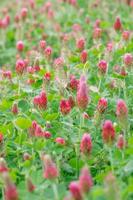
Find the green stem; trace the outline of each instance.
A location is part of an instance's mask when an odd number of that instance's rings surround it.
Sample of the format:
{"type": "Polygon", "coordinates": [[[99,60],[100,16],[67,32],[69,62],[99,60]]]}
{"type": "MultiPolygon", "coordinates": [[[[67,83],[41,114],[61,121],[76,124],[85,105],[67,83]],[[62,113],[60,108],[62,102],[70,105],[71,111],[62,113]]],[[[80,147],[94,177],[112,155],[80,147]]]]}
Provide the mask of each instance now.
{"type": "Polygon", "coordinates": [[[77,143],[75,146],[76,160],[76,176],[78,179],[79,175],[79,152],[78,154],[79,151],[77,143]]]}
{"type": "Polygon", "coordinates": [[[54,194],[54,198],[55,200],[59,200],[58,192],[56,183],[53,183],[52,185],[54,194]]]}
{"type": "Polygon", "coordinates": [[[100,76],[98,88],[99,92],[101,88],[101,84],[102,80],[100,76]]]}
{"type": "Polygon", "coordinates": [[[113,159],[111,146],[110,148],[109,146],[108,151],[109,149],[109,154],[110,158],[111,168],[112,172],[114,172],[113,159]]]}

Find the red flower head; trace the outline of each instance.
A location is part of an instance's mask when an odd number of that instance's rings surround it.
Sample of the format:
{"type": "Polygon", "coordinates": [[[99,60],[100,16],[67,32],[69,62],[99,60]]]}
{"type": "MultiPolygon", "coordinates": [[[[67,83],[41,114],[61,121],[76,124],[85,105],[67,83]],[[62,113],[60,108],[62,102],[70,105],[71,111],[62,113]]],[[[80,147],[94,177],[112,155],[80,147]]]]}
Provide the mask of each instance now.
{"type": "Polygon", "coordinates": [[[75,102],[72,96],[70,96],[68,100],[71,107],[72,109],[75,105],[75,102]]]}
{"type": "Polygon", "coordinates": [[[85,39],[84,38],[80,38],[77,42],[76,45],[79,50],[83,50],[85,46],[85,39]]]}
{"type": "Polygon", "coordinates": [[[127,118],[128,113],[128,109],[126,103],[125,104],[124,100],[120,99],[117,101],[116,114],[118,118],[127,118]]]}
{"type": "Polygon", "coordinates": [[[74,75],[70,75],[70,88],[74,90],[77,90],[79,82],[80,81],[76,79],[74,75]]]}
{"type": "Polygon", "coordinates": [[[79,185],[79,183],[75,181],[74,181],[70,183],[69,188],[71,194],[74,200],[82,200],[83,199],[81,193],[79,185]]]}
{"type": "Polygon", "coordinates": [[[16,103],[14,103],[12,107],[12,112],[14,115],[18,114],[18,107],[16,103]]]}
{"type": "Polygon", "coordinates": [[[33,192],[36,188],[34,184],[32,182],[30,178],[28,178],[27,181],[27,189],[29,192],[33,192]]]}
{"type": "Polygon", "coordinates": [[[116,31],[120,31],[122,29],[122,25],[120,17],[117,17],[114,24],[114,28],[116,31]]]}
{"type": "Polygon", "coordinates": [[[44,109],[44,111],[47,107],[47,97],[45,92],[43,91],[37,96],[35,96],[33,101],[34,105],[40,108],[40,109],[44,109]]]}
{"type": "Polygon", "coordinates": [[[55,139],[55,142],[61,145],[65,145],[65,139],[60,137],[59,137],[55,139]]]}
{"type": "Polygon", "coordinates": [[[51,73],[50,72],[46,72],[44,75],[44,79],[48,81],[50,81],[51,77],[51,73]]]}
{"type": "Polygon", "coordinates": [[[98,68],[100,73],[103,74],[105,74],[107,72],[107,68],[108,66],[106,61],[105,60],[101,60],[98,64],[98,68]]]}
{"type": "Polygon", "coordinates": [[[22,75],[25,69],[25,64],[24,60],[19,59],[18,61],[17,59],[16,66],[16,70],[17,74],[22,75]]]}
{"type": "Polygon", "coordinates": [[[80,149],[82,153],[86,155],[90,155],[90,153],[92,149],[92,142],[90,134],[85,133],[82,138],[80,145],[80,149]]]}
{"type": "Polygon", "coordinates": [[[132,54],[128,53],[127,52],[124,56],[123,60],[126,66],[130,66],[133,62],[133,58],[132,54]]]}
{"type": "Polygon", "coordinates": [[[18,51],[23,51],[24,47],[24,45],[23,41],[18,41],[16,47],[18,51]]]}
{"type": "Polygon", "coordinates": [[[89,192],[89,191],[93,185],[93,183],[92,178],[88,169],[88,167],[84,167],[81,172],[79,179],[79,183],[80,189],[82,192],[82,193],[86,193],[89,192]]]}
{"type": "Polygon", "coordinates": [[[4,134],[0,133],[0,144],[3,140],[3,135],[4,134]]]}
{"type": "Polygon", "coordinates": [[[125,146],[125,144],[126,146],[124,137],[121,133],[118,137],[117,144],[117,148],[119,149],[123,149],[125,146]]]}
{"type": "Polygon", "coordinates": [[[88,55],[86,50],[83,50],[80,55],[80,59],[82,63],[85,63],[87,61],[87,57],[88,55]]]}
{"type": "Polygon", "coordinates": [[[45,155],[43,158],[44,164],[44,175],[43,173],[44,177],[44,178],[49,179],[53,179],[57,178],[59,174],[56,166],[54,162],[52,161],[50,156],[49,155],[45,155]]]}
{"type": "Polygon", "coordinates": [[[97,108],[99,112],[100,113],[104,113],[107,108],[108,104],[107,100],[105,98],[101,98],[98,102],[98,104],[97,108]]]}
{"type": "Polygon", "coordinates": [[[44,131],[43,134],[43,136],[47,139],[51,138],[51,133],[48,131],[44,131]]]}
{"type": "Polygon", "coordinates": [[[68,114],[71,110],[71,106],[69,100],[61,100],[60,105],[60,110],[63,115],[64,115],[68,114]]]}
{"type": "Polygon", "coordinates": [[[105,143],[110,143],[114,141],[115,137],[115,130],[111,121],[110,120],[106,120],[103,125],[102,130],[102,136],[105,143]]]}
{"type": "Polygon", "coordinates": [[[77,104],[80,109],[86,109],[87,106],[89,101],[88,90],[86,82],[86,80],[85,76],[81,76],[78,87],[77,96],[77,104]]]}

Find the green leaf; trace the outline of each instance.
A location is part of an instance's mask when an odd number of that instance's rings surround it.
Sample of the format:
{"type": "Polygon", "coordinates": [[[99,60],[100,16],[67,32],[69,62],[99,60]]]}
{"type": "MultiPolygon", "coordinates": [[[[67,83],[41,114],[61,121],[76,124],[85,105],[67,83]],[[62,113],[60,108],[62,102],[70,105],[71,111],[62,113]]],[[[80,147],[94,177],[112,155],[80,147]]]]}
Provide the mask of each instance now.
{"type": "Polygon", "coordinates": [[[16,127],[22,129],[26,129],[30,127],[31,125],[31,120],[27,118],[19,117],[14,121],[16,127]]]}

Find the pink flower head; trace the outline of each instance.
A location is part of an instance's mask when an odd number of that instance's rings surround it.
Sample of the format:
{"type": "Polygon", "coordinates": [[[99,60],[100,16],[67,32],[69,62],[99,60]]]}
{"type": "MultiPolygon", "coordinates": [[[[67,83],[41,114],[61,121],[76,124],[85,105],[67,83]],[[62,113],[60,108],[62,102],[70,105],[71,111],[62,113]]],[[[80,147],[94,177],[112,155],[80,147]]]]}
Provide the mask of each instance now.
{"type": "Polygon", "coordinates": [[[121,133],[118,137],[117,142],[117,148],[119,149],[123,149],[125,146],[125,140],[123,135],[121,133]]]}
{"type": "Polygon", "coordinates": [[[73,24],[73,27],[72,28],[74,32],[80,32],[82,29],[80,24],[73,24]]]}
{"type": "Polygon", "coordinates": [[[97,108],[99,112],[100,113],[104,113],[107,108],[108,104],[107,100],[105,98],[101,98],[98,102],[98,104],[97,108]]]}
{"type": "Polygon", "coordinates": [[[122,36],[123,40],[127,41],[128,39],[129,41],[130,36],[130,32],[128,31],[123,31],[122,36]]]}
{"type": "Polygon", "coordinates": [[[102,38],[101,37],[102,33],[102,29],[97,27],[98,28],[94,28],[93,34],[93,38],[96,39],[102,38]]]}
{"type": "Polygon", "coordinates": [[[82,63],[85,63],[87,61],[87,57],[88,55],[86,50],[83,50],[80,55],[80,59],[82,63]]]}
{"type": "Polygon", "coordinates": [[[114,24],[114,28],[116,31],[120,31],[122,29],[122,25],[120,17],[117,17],[114,24]]]}
{"type": "Polygon", "coordinates": [[[105,143],[112,143],[114,141],[115,137],[115,130],[111,121],[110,120],[106,120],[103,125],[102,130],[102,136],[105,143]]]}
{"type": "Polygon", "coordinates": [[[50,57],[52,53],[52,48],[49,46],[45,48],[45,52],[44,52],[46,57],[49,58],[50,58],[50,57]]]}
{"type": "Polygon", "coordinates": [[[113,48],[113,43],[112,42],[108,42],[107,44],[107,48],[108,52],[112,52],[113,48]]]}
{"type": "Polygon", "coordinates": [[[80,38],[79,41],[78,39],[76,45],[79,50],[83,50],[85,46],[85,39],[84,38],[80,38]]]}
{"type": "Polygon", "coordinates": [[[84,169],[83,167],[79,178],[79,184],[80,190],[83,192],[81,193],[85,193],[89,192],[89,191],[93,185],[93,183],[92,178],[88,169],[88,167],[84,167],[84,169]]]}
{"type": "Polygon", "coordinates": [[[32,66],[28,66],[27,68],[27,72],[30,74],[34,74],[35,71],[33,67],[32,66]]]}
{"type": "Polygon", "coordinates": [[[90,134],[86,133],[82,136],[82,137],[80,145],[80,149],[82,153],[86,155],[90,155],[90,153],[92,149],[92,142],[90,134]]]}
{"type": "Polygon", "coordinates": [[[61,57],[59,57],[55,59],[54,62],[55,67],[63,67],[64,63],[64,59],[61,57]]]}
{"type": "Polygon", "coordinates": [[[132,54],[128,53],[125,54],[123,59],[126,66],[130,66],[133,62],[133,58],[132,54]]]}
{"type": "Polygon", "coordinates": [[[77,104],[80,109],[86,109],[87,106],[89,101],[88,90],[86,82],[86,80],[85,76],[81,76],[78,87],[77,94],[77,98],[76,96],[77,100],[77,104]]]}
{"type": "Polygon", "coordinates": [[[41,40],[40,43],[40,48],[44,50],[46,47],[46,41],[45,40],[41,40]]]}
{"type": "Polygon", "coordinates": [[[23,41],[18,41],[16,46],[17,50],[21,52],[21,50],[22,52],[24,48],[24,44],[23,41]]]}
{"type": "Polygon", "coordinates": [[[43,137],[43,132],[41,127],[39,126],[41,125],[37,125],[35,129],[35,131],[34,136],[39,137],[43,137]]]}
{"type": "Polygon", "coordinates": [[[9,79],[9,81],[12,77],[12,73],[9,69],[8,71],[3,71],[2,73],[3,77],[9,79]]]}
{"type": "Polygon", "coordinates": [[[18,61],[17,59],[16,66],[16,70],[17,74],[22,75],[25,69],[25,64],[24,60],[19,59],[18,61]]]}
{"type": "Polygon", "coordinates": [[[20,19],[20,17],[17,13],[14,18],[14,21],[17,23],[19,23],[20,19]]]}
{"type": "Polygon", "coordinates": [[[85,119],[89,119],[89,115],[85,112],[83,114],[83,118],[85,119]]]}
{"type": "MultiPolygon", "coordinates": [[[[6,163],[4,159],[2,158],[0,158],[0,173],[3,173],[8,172],[8,168],[6,163]]],[[[3,141],[3,137],[2,135],[2,139],[3,141]]],[[[0,133],[1,135],[3,134],[1,133],[0,133]]]]}
{"type": "Polygon", "coordinates": [[[79,185],[80,184],[76,181],[74,181],[70,183],[69,188],[71,194],[74,200],[82,200],[83,199],[81,193],[79,185]]]}
{"type": "Polygon", "coordinates": [[[55,142],[61,145],[65,145],[65,139],[60,137],[57,137],[55,140],[55,142]]]}
{"type": "Polygon", "coordinates": [[[11,182],[13,181],[11,181],[9,176],[8,173],[5,173],[3,177],[5,182],[5,194],[4,192],[5,196],[5,200],[16,200],[20,199],[18,198],[18,194],[16,186],[14,185],[15,184],[11,182]]]}
{"type": "Polygon", "coordinates": [[[44,177],[44,178],[49,179],[54,179],[58,177],[59,175],[58,170],[54,162],[52,161],[50,156],[49,155],[45,155],[43,158],[44,164],[44,175],[43,173],[44,177]]]}
{"type": "Polygon", "coordinates": [[[124,100],[120,99],[117,101],[116,114],[118,118],[127,118],[128,113],[128,109],[126,104],[124,100]]]}
{"type": "Polygon", "coordinates": [[[21,12],[21,16],[24,20],[26,18],[28,13],[28,9],[26,8],[22,8],[21,12]]]}
{"type": "Polygon", "coordinates": [[[60,105],[60,110],[63,115],[64,115],[68,114],[71,110],[71,106],[68,100],[63,100],[65,99],[61,100],[60,105]]]}
{"type": "Polygon", "coordinates": [[[105,74],[107,72],[107,68],[108,66],[106,61],[105,60],[101,60],[98,64],[98,68],[101,74],[105,74]]]}
{"type": "Polygon", "coordinates": [[[94,28],[99,28],[101,23],[101,20],[100,19],[96,19],[94,26],[94,28]]]}
{"type": "Polygon", "coordinates": [[[35,8],[35,1],[33,0],[29,0],[30,7],[33,9],[35,8]]]}

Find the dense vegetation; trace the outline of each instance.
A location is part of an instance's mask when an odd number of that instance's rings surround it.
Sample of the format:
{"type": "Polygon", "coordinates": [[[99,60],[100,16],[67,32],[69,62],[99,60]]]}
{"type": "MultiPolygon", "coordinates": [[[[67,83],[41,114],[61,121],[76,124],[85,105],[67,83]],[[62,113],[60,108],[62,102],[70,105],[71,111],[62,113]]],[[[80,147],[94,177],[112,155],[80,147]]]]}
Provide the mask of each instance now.
{"type": "Polygon", "coordinates": [[[0,0],[0,103],[0,199],[9,200],[51,200],[133,200],[133,195],[133,75],[133,1],[101,0],[26,0],[12,0],[8,1],[0,0]]]}

